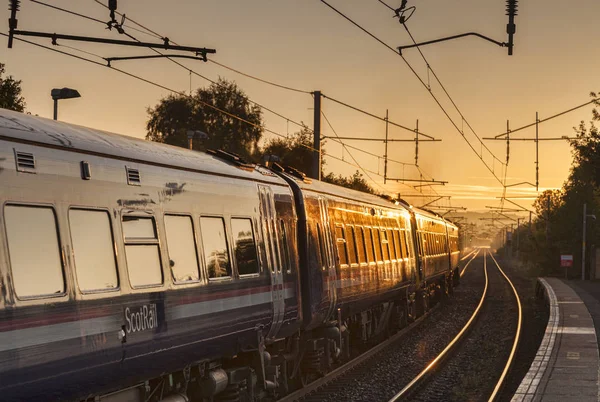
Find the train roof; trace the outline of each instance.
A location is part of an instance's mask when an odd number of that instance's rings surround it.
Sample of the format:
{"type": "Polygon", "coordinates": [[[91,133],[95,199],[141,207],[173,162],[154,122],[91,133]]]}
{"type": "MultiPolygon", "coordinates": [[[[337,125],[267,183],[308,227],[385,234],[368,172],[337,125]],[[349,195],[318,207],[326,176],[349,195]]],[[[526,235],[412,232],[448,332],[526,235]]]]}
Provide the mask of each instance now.
{"type": "Polygon", "coordinates": [[[418,215],[437,221],[443,222],[447,225],[455,228],[458,229],[458,227],[452,222],[446,219],[434,212],[425,209],[414,207],[413,206],[413,210],[417,216],[418,215]]]}
{"type": "Polygon", "coordinates": [[[275,184],[286,185],[283,179],[267,169],[262,167],[243,169],[220,158],[207,153],[187,150],[183,148],[90,128],[29,115],[0,108],[0,138],[20,142],[106,157],[127,160],[142,163],[148,163],[172,168],[260,181],[265,181],[275,184]]]}
{"type": "Polygon", "coordinates": [[[312,191],[323,194],[348,199],[348,200],[362,203],[379,206],[386,208],[400,210],[407,210],[408,208],[402,204],[396,204],[379,196],[359,191],[317,180],[302,180],[296,177],[286,174],[289,177],[297,182],[300,188],[304,191],[312,191]]]}

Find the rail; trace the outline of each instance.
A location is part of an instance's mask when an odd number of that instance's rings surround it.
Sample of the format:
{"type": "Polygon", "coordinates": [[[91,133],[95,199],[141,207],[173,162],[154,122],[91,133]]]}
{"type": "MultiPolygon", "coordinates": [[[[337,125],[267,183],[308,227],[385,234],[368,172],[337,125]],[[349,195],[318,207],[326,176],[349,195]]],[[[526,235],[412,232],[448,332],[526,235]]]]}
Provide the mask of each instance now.
{"type": "MultiPolygon", "coordinates": [[[[510,286],[516,299],[518,308],[518,319],[515,337],[508,359],[491,395],[487,402],[494,402],[501,391],[509,371],[512,366],[520,338],[522,323],[522,308],[519,295],[512,282],[501,268],[491,252],[484,251],[484,263],[485,283],[484,290],[479,303],[469,320],[462,329],[438,356],[408,384],[398,393],[388,401],[393,402],[405,399],[412,395],[436,369],[439,369],[443,361],[448,357],[450,353],[466,335],[479,314],[487,295],[488,285],[487,260],[487,254],[489,254],[501,274],[510,286]]],[[[471,261],[477,257],[478,251],[465,266],[461,273],[461,277],[471,261]]]]}
{"type": "Polygon", "coordinates": [[[516,334],[510,354],[506,364],[500,378],[497,383],[492,394],[488,400],[490,402],[494,401],[502,388],[505,379],[513,363],[516,352],[520,338],[520,335],[522,323],[522,308],[519,295],[517,291],[512,282],[505,273],[500,267],[498,263],[490,252],[490,256],[491,256],[498,269],[507,281],[512,289],[516,299],[518,307],[518,320],[516,334]]]}
{"type": "Polygon", "coordinates": [[[477,249],[472,258],[467,262],[463,268],[460,273],[460,277],[462,277],[464,274],[469,265],[478,255],[480,251],[480,249],[477,249]]]}
{"type": "Polygon", "coordinates": [[[277,402],[289,402],[301,400],[322,387],[326,385],[367,361],[389,346],[403,337],[408,333],[412,331],[425,319],[441,305],[437,304],[423,315],[417,319],[407,327],[398,332],[383,342],[361,354],[353,359],[335,369],[322,378],[314,381],[302,388],[278,400],[277,402]]]}
{"type": "Polygon", "coordinates": [[[485,257],[486,253],[484,251],[484,263],[485,285],[481,298],[478,305],[468,321],[458,334],[453,339],[435,359],[423,370],[408,384],[399,392],[395,396],[391,398],[389,402],[395,402],[406,398],[411,394],[422,384],[443,361],[448,356],[450,351],[459,343],[467,333],[478,316],[480,312],[487,294],[489,280],[488,279],[486,259],[485,257]]]}

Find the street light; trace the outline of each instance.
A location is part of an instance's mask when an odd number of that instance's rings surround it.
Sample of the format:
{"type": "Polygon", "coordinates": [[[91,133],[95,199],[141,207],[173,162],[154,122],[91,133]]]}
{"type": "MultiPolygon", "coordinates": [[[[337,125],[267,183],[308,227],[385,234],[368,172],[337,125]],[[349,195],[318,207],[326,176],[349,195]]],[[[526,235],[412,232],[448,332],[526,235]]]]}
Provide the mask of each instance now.
{"type": "MultiPolygon", "coordinates": [[[[587,205],[588,204],[584,203],[583,208],[583,225],[582,248],[582,260],[581,277],[582,281],[585,280],[585,267],[586,245],[586,225],[587,217],[589,217],[595,220],[596,220],[596,216],[592,214],[587,214],[587,205]]],[[[590,276],[591,274],[591,269],[590,271],[590,276]]]]}
{"type": "Polygon", "coordinates": [[[53,119],[57,121],[58,109],[58,100],[65,99],[79,98],[81,96],[78,91],[73,89],[68,88],[64,88],[60,89],[56,88],[51,90],[51,96],[54,102],[54,110],[53,119]]]}

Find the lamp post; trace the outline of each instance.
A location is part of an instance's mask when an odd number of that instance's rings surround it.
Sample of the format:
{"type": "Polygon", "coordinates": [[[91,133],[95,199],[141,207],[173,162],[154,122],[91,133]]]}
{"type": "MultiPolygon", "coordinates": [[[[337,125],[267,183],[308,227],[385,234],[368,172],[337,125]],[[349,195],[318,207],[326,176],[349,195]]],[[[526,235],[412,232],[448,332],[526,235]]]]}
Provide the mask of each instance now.
{"type": "Polygon", "coordinates": [[[587,214],[587,205],[588,204],[584,203],[583,208],[583,225],[582,248],[582,256],[581,277],[581,281],[585,280],[585,268],[586,246],[586,229],[587,217],[591,217],[592,219],[596,220],[596,216],[592,214],[587,214]]]}
{"type": "Polygon", "coordinates": [[[70,88],[64,88],[60,89],[56,88],[51,90],[51,96],[54,102],[54,108],[53,119],[57,121],[58,109],[58,100],[65,99],[79,98],[81,96],[78,91],[70,88]]]}
{"type": "Polygon", "coordinates": [[[516,242],[516,254],[517,260],[519,260],[519,256],[520,252],[519,253],[520,241],[520,220],[524,220],[524,218],[517,218],[517,223],[516,242]]]}

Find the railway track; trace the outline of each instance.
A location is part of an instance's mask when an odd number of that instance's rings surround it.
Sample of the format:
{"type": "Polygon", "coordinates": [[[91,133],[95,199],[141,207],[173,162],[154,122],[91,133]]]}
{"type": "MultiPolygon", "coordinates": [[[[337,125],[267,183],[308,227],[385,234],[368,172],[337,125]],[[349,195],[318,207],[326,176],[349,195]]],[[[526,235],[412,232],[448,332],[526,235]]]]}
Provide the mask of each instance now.
{"type": "MultiPolygon", "coordinates": [[[[452,356],[461,353],[468,358],[476,358],[481,350],[477,342],[465,343],[466,338],[481,339],[481,334],[475,333],[474,329],[476,321],[482,313],[484,303],[490,296],[490,282],[487,267],[487,259],[488,253],[499,273],[509,286],[516,301],[518,318],[510,352],[503,367],[500,377],[496,381],[492,392],[484,396],[485,392],[480,391],[474,400],[484,400],[493,401],[497,400],[513,362],[520,336],[522,321],[522,308],[517,290],[491,253],[484,251],[484,263],[485,283],[484,290],[478,305],[468,321],[462,329],[438,356],[432,361],[398,393],[391,398],[388,402],[395,402],[409,399],[414,400],[448,400],[448,394],[453,382],[447,381],[453,377],[458,370],[462,370],[465,366],[459,362],[445,373],[441,373],[444,369],[444,365],[452,360],[452,356]],[[433,373],[440,373],[439,377],[433,373]]],[[[469,264],[477,255],[477,254],[467,263],[461,272],[461,277],[469,264]]],[[[479,330],[485,329],[485,324],[481,324],[479,330]]],[[[494,320],[494,316],[487,319],[494,320]]]]}
{"type": "MultiPolygon", "coordinates": [[[[407,327],[392,336],[383,342],[365,352],[348,362],[335,369],[326,376],[314,381],[302,388],[276,402],[311,401],[323,401],[323,395],[330,394],[337,389],[345,387],[349,385],[355,377],[352,375],[352,371],[361,369],[360,367],[366,365],[387,349],[391,347],[417,328],[422,322],[441,305],[438,304],[407,327]]],[[[356,374],[362,375],[360,372],[356,374]]]]}
{"type": "MultiPolygon", "coordinates": [[[[418,331],[421,325],[430,316],[438,311],[442,304],[437,303],[434,307],[408,327],[399,332],[380,344],[341,366],[323,377],[311,383],[299,390],[279,400],[278,402],[305,401],[339,400],[335,396],[339,391],[348,389],[348,387],[355,387],[355,383],[357,379],[364,378],[369,366],[376,365],[378,360],[388,352],[396,348],[403,343],[403,339],[409,338],[411,334],[418,331]]],[[[480,250],[474,250],[465,257],[472,257],[464,266],[462,273],[477,256],[480,250]]],[[[386,400],[385,396],[380,400],[386,400]]]]}
{"type": "MultiPolygon", "coordinates": [[[[515,288],[491,253],[484,250],[477,250],[469,255],[469,259],[461,269],[461,278],[475,260],[478,268],[469,273],[470,287],[479,287],[476,297],[471,296],[457,303],[456,307],[469,308],[459,303],[471,301],[473,311],[465,316],[464,323],[453,327],[435,320],[448,314],[446,305],[438,305],[412,325],[370,350],[302,389],[280,400],[280,402],[301,401],[367,400],[371,401],[430,400],[497,400],[514,359],[521,329],[521,308],[518,294],[515,288]],[[482,342],[487,342],[486,330],[490,331],[489,323],[495,321],[497,308],[505,308],[510,301],[515,305],[514,309],[518,314],[515,331],[508,337],[506,332],[499,334],[502,338],[498,344],[510,337],[510,353],[506,353],[506,344],[499,345],[501,366],[494,365],[494,379],[482,379],[484,385],[467,395],[457,396],[454,387],[464,385],[457,382],[456,372],[465,369],[464,359],[478,360],[484,364],[488,364],[488,359],[480,354],[482,342]],[[396,360],[397,365],[383,362],[397,349],[418,349],[420,344],[441,344],[434,354],[421,353],[427,360],[420,360],[408,357],[409,364],[396,360]],[[435,328],[458,334],[444,338],[439,334],[415,343],[415,338],[424,337],[435,328]],[[387,364],[387,378],[381,378],[380,371],[374,367],[387,364]],[[407,366],[417,366],[428,360],[426,367],[407,370],[407,366]],[[399,393],[390,389],[398,390],[398,385],[403,386],[399,393]],[[389,367],[395,368],[396,372],[390,372],[389,367]],[[408,340],[414,343],[407,347],[408,340]],[[488,261],[491,265],[488,271],[488,261]]],[[[477,364],[469,368],[477,374],[477,364]]],[[[495,324],[508,327],[503,321],[495,324]]],[[[459,286],[461,292],[467,291],[459,286]]],[[[511,322],[515,321],[511,314],[511,322]]]]}

